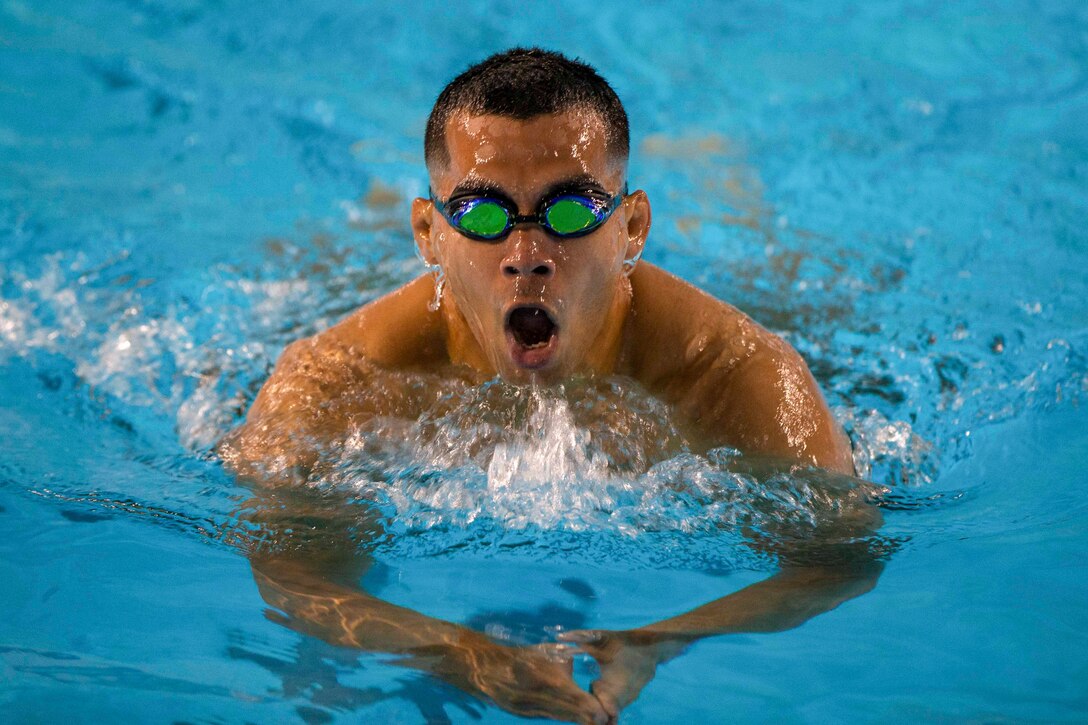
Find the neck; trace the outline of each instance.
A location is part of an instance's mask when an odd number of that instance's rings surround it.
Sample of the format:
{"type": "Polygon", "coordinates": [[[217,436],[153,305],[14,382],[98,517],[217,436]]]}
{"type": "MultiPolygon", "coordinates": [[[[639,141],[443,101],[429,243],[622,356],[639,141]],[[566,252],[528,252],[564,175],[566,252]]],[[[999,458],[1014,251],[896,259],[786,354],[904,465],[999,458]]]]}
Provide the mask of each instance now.
{"type": "Polygon", "coordinates": [[[439,314],[443,322],[445,342],[448,356],[452,364],[470,368],[480,373],[486,378],[495,377],[497,371],[473,333],[467,320],[458,307],[451,294],[447,294],[442,299],[439,314]]]}
{"type": "Polygon", "coordinates": [[[632,287],[625,276],[619,284],[608,312],[594,341],[588,350],[582,371],[603,375],[611,375],[624,366],[626,342],[629,336],[629,315],[632,305],[632,287]]]}

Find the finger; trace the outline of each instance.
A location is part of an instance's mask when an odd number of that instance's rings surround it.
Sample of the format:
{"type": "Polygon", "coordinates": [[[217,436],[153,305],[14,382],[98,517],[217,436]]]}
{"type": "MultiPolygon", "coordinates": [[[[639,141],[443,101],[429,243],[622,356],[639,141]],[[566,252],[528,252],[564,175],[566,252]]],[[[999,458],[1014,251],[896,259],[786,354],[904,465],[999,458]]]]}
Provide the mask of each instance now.
{"type": "Polygon", "coordinates": [[[610,630],[574,630],[558,635],[561,640],[577,645],[580,650],[603,663],[613,660],[620,646],[620,640],[610,630]]]}
{"type": "Polygon", "coordinates": [[[615,717],[607,711],[599,699],[592,695],[583,691],[584,698],[582,704],[582,712],[578,718],[578,722],[585,723],[591,723],[594,725],[607,725],[608,723],[615,722],[615,717]]]}
{"type": "Polygon", "coordinates": [[[264,615],[267,620],[279,625],[290,628],[291,626],[291,619],[280,612],[270,608],[266,608],[264,611],[264,615]]]}
{"type": "Polygon", "coordinates": [[[649,677],[644,677],[629,671],[623,667],[602,667],[602,675],[591,684],[590,691],[600,700],[607,711],[614,717],[618,717],[619,712],[634,701],[652,676],[652,671],[649,677]]]}
{"type": "Polygon", "coordinates": [[[602,640],[607,636],[605,630],[585,629],[582,630],[572,630],[558,633],[557,638],[560,641],[581,644],[589,644],[598,642],[602,640]]]}
{"type": "Polygon", "coordinates": [[[577,650],[566,643],[540,643],[529,648],[540,653],[550,661],[566,665],[571,665],[573,661],[572,656],[577,650]]]}
{"type": "Polygon", "coordinates": [[[598,701],[603,711],[606,715],[606,722],[611,723],[618,722],[618,716],[620,709],[619,704],[608,686],[600,686],[601,680],[597,680],[591,684],[591,691],[593,695],[598,701]]]}
{"type": "Polygon", "coordinates": [[[568,673],[567,678],[559,682],[551,682],[544,691],[536,693],[543,698],[542,702],[552,703],[544,710],[550,710],[548,717],[558,718],[580,723],[592,723],[596,725],[604,725],[609,722],[611,717],[596,697],[573,681],[568,673]]]}

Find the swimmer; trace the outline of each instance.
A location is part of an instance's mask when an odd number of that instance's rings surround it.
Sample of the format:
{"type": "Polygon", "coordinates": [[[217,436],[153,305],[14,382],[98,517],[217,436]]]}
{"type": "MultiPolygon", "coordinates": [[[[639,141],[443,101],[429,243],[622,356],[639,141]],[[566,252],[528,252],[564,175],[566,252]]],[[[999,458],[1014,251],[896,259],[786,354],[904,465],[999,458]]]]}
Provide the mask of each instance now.
{"type": "MultiPolygon", "coordinates": [[[[540,49],[515,49],[488,58],[457,77],[442,91],[431,113],[424,138],[430,192],[412,203],[410,225],[427,273],[356,311],[336,326],[288,346],[240,427],[221,448],[228,464],[248,479],[287,483],[318,465],[322,446],[375,415],[411,418],[420,414],[420,398],[393,374],[408,371],[481,383],[497,378],[517,384],[554,384],[576,377],[617,375],[631,377],[672,409],[692,443],[703,450],[726,445],[748,454],[848,475],[854,474],[849,442],[834,419],[806,364],[792,347],[740,311],[642,259],[651,228],[651,199],[628,178],[629,134],[626,113],[612,88],[589,66],[540,49]]],[[[799,566],[690,612],[632,632],[578,632],[566,636],[601,663],[601,676],[588,694],[570,681],[569,664],[552,648],[506,648],[469,629],[388,604],[355,588],[356,575],[334,575],[296,557],[254,556],[254,574],[267,601],[293,617],[294,626],[340,644],[403,654],[456,685],[485,695],[515,713],[591,722],[613,721],[652,676],[655,667],[694,640],[713,633],[788,629],[871,588],[880,566],[869,559],[855,567],[799,566]]],[[[867,508],[859,514],[859,531],[870,531],[879,523],[867,508]]]]}
{"type": "Polygon", "coordinates": [[[330,329],[288,347],[255,402],[233,446],[238,464],[284,460],[303,469],[314,462],[315,443],[343,433],[368,414],[411,413],[396,389],[369,396],[370,411],[337,402],[363,386],[379,392],[372,377],[384,370],[431,371],[484,381],[498,377],[516,383],[554,383],[579,375],[628,375],[673,408],[693,439],[708,447],[724,446],[853,474],[851,449],[803,360],[788,344],[733,307],[641,259],[651,227],[651,203],[645,191],[628,189],[628,120],[617,95],[590,67],[544,51],[515,50],[487,59],[454,79],[439,96],[426,127],[425,158],[430,178],[430,195],[413,201],[410,221],[418,251],[430,272],[358,310],[330,329]]]}

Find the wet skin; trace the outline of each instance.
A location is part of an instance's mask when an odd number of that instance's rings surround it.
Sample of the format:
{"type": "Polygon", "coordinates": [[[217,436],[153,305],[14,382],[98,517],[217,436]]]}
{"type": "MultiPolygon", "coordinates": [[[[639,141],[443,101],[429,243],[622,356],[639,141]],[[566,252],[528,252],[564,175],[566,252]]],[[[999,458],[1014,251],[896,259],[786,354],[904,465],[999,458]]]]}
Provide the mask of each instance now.
{"type": "MultiPolygon", "coordinates": [[[[476,242],[456,232],[428,201],[416,200],[412,210],[412,226],[421,255],[428,263],[442,266],[449,287],[441,308],[450,362],[469,366],[491,378],[497,374],[513,382],[556,381],[580,372],[610,372],[616,367],[632,292],[623,271],[623,260],[638,256],[649,232],[650,210],[645,194],[637,191],[625,200],[605,225],[588,236],[558,241],[536,224],[520,224],[500,243],[476,242]],[[507,313],[518,304],[544,307],[558,328],[548,356],[525,366],[506,326],[507,313]]],[[[450,162],[432,173],[432,190],[441,200],[479,189],[499,192],[517,204],[520,214],[531,213],[548,194],[561,189],[593,190],[611,197],[624,186],[625,167],[609,155],[600,122],[587,123],[583,113],[518,121],[492,116],[455,118],[447,125],[446,138],[450,162]]]]}
{"type": "MultiPolygon", "coordinates": [[[[413,201],[410,224],[421,256],[446,276],[440,304],[434,311],[435,280],[427,274],[355,312],[333,328],[288,347],[239,429],[221,447],[225,462],[260,488],[288,483],[320,463],[319,450],[375,415],[413,419],[421,413],[419,398],[400,383],[397,371],[419,371],[481,383],[498,376],[511,382],[549,384],[577,375],[628,375],[672,407],[697,449],[725,445],[781,462],[821,467],[833,474],[853,475],[851,451],[804,362],[788,344],[733,308],[656,267],[636,260],[648,238],[652,214],[646,194],[631,192],[607,222],[585,237],[557,241],[536,224],[521,223],[500,243],[476,242],[456,232],[427,198],[413,201]],[[546,345],[524,346],[509,319],[519,305],[544,310],[554,325],[546,345]]],[[[296,627],[333,641],[366,649],[414,655],[417,664],[514,712],[590,722],[616,718],[662,663],[698,637],[727,632],[770,631],[792,627],[873,587],[881,567],[867,554],[818,564],[787,565],[774,577],[682,615],[629,632],[582,632],[569,638],[599,660],[602,674],[590,697],[572,683],[566,663],[539,649],[504,647],[462,627],[390,605],[293,558],[254,557],[254,570],[264,598],[293,618],[296,627]]],[[[574,187],[613,195],[626,182],[626,162],[610,154],[602,123],[594,114],[571,112],[522,120],[491,116],[454,116],[445,129],[450,161],[430,170],[433,194],[442,201],[468,191],[500,193],[528,215],[556,189],[574,187]]],[[[880,526],[877,512],[860,503],[846,527],[860,537],[880,526]]],[[[787,563],[791,552],[773,552],[787,563]]]]}
{"type": "Polygon", "coordinates": [[[288,487],[258,489],[241,514],[251,546],[249,556],[255,580],[262,596],[272,609],[267,616],[291,628],[339,646],[402,655],[397,664],[426,671],[467,692],[484,697],[515,714],[585,723],[617,723],[622,709],[635,700],[663,664],[703,637],[732,633],[767,633],[790,629],[874,588],[883,566],[878,553],[859,541],[879,526],[879,514],[861,501],[846,501],[842,517],[822,523],[802,550],[776,549],[773,543],[753,545],[780,558],[784,568],[774,576],[684,613],[628,631],[587,630],[562,633],[556,645],[516,646],[497,642],[474,630],[387,602],[359,588],[359,582],[370,563],[371,543],[383,535],[381,516],[341,493],[288,487]],[[601,672],[587,694],[572,679],[571,657],[579,651],[596,659],[601,672]]]}

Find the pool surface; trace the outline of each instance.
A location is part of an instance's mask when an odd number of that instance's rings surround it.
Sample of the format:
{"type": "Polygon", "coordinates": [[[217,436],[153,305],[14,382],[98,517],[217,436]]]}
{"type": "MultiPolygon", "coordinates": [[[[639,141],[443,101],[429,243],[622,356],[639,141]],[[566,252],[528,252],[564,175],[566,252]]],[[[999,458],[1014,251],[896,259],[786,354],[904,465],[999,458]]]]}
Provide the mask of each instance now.
{"type": "MultiPolygon", "coordinates": [[[[806,358],[854,444],[855,460],[883,514],[884,572],[874,590],[787,632],[705,637],[662,666],[620,722],[1083,722],[1088,720],[1088,119],[1088,7],[1081,2],[671,3],[478,3],[240,2],[0,0],[0,687],[4,722],[521,722],[520,718],[386,655],[338,647],[285,626],[259,592],[246,553],[260,536],[247,517],[251,495],[215,458],[215,443],[240,420],[284,346],[420,274],[406,219],[411,198],[426,191],[421,132],[440,87],[469,64],[508,46],[538,44],[592,62],[617,90],[632,120],[631,186],[648,191],[655,219],[645,258],[731,302],[789,340],[806,358]]],[[[829,489],[802,478],[762,484],[723,475],[716,456],[686,453],[667,412],[619,378],[542,393],[495,384],[453,390],[421,419],[401,421],[345,446],[342,464],[309,486],[344,500],[341,524],[358,525],[364,505],[384,522],[363,583],[382,599],[519,644],[551,641],[566,629],[629,629],[684,612],[765,578],[776,566],[746,546],[746,531],[819,517],[829,489]],[[592,423],[599,407],[628,410],[643,437],[604,433],[592,423]]],[[[580,654],[573,678],[587,688],[598,666],[580,654]]]]}

